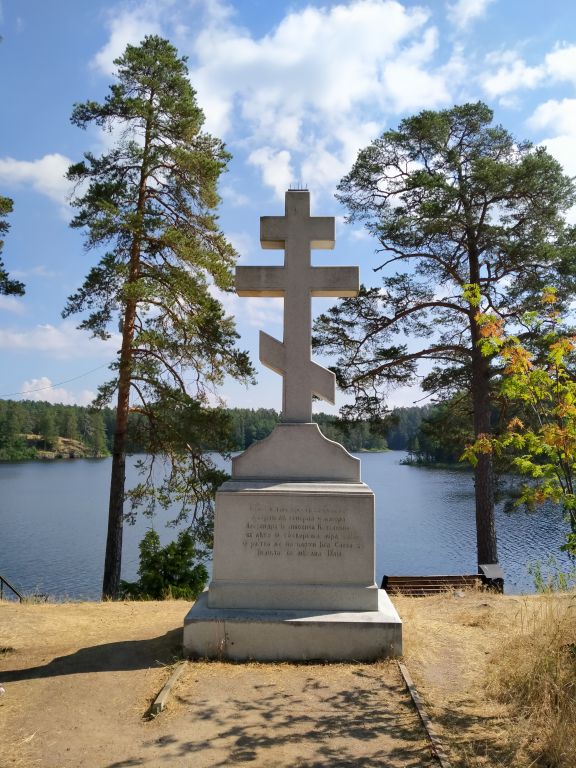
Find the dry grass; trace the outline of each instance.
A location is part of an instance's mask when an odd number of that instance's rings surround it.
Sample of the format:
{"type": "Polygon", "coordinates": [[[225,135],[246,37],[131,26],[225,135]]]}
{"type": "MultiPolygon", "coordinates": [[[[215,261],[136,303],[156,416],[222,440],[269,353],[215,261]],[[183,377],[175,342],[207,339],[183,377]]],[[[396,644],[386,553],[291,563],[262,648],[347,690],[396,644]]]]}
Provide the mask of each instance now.
{"type": "Polygon", "coordinates": [[[497,699],[507,704],[516,715],[510,736],[512,741],[517,745],[512,764],[516,766],[541,766],[547,768],[574,768],[576,764],[576,594],[559,596],[547,595],[521,612],[516,633],[494,658],[488,689],[497,699]]]}
{"type": "Polygon", "coordinates": [[[509,768],[514,764],[508,761],[509,750],[509,711],[506,705],[489,697],[485,687],[491,655],[497,652],[515,620],[520,604],[520,599],[471,590],[420,598],[395,599],[404,622],[404,636],[405,660],[449,755],[451,764],[458,768],[509,768]]]}
{"type": "MultiPolygon", "coordinates": [[[[476,591],[459,591],[423,598],[393,597],[404,622],[404,659],[455,768],[576,768],[576,592],[566,595],[503,596],[476,591]]],[[[0,604],[0,669],[47,669],[49,674],[9,683],[0,671],[8,692],[0,701],[0,741],[14,737],[14,762],[7,762],[6,740],[0,750],[0,765],[54,768],[82,765],[77,753],[66,752],[64,737],[54,737],[56,755],[38,758],[40,740],[53,732],[57,716],[66,739],[77,738],[77,748],[91,751],[100,761],[83,765],[113,764],[129,748],[123,743],[133,738],[136,751],[143,714],[167,678],[178,649],[182,619],[188,606],[176,600],[165,603],[0,604]],[[114,746],[114,760],[102,761],[100,752],[112,738],[122,741],[114,746]],[[115,685],[121,698],[107,716],[110,691],[115,685]],[[83,730],[71,731],[68,723],[86,723],[83,730]],[[137,651],[143,656],[141,665],[130,663],[137,651]],[[62,664],[77,674],[58,674],[62,664]],[[110,661],[116,653],[122,654],[119,666],[110,661]],[[78,717],[78,707],[85,707],[84,720],[78,717]],[[106,739],[104,747],[98,740],[104,732],[106,739]]],[[[235,710],[226,710],[232,728],[244,728],[250,738],[262,739],[270,725],[270,716],[308,722],[318,718],[337,731],[343,711],[350,720],[350,691],[356,691],[363,708],[357,719],[360,737],[370,730],[373,718],[385,716],[410,747],[411,732],[401,715],[383,712],[405,693],[392,662],[367,665],[344,664],[312,665],[194,662],[178,681],[166,712],[146,729],[169,735],[189,712],[194,723],[191,733],[200,739],[198,728],[206,726],[206,748],[198,754],[209,761],[215,738],[207,726],[225,731],[213,720],[217,713],[221,718],[234,690],[235,710]],[[307,698],[316,691],[323,695],[334,685],[342,698],[316,704],[307,698]]],[[[396,765],[387,756],[380,756],[383,765],[396,765]]],[[[291,748],[291,731],[285,730],[286,745],[291,748]]]]}

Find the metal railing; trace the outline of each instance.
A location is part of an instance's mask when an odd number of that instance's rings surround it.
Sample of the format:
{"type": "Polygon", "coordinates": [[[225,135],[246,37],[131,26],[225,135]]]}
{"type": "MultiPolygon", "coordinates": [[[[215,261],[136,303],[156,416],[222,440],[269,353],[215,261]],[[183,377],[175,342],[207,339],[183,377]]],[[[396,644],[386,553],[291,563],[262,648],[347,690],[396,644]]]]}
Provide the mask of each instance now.
{"type": "Polygon", "coordinates": [[[0,574],[0,600],[4,600],[4,585],[10,589],[18,598],[20,602],[23,602],[23,597],[21,593],[7,580],[2,576],[0,574]]]}

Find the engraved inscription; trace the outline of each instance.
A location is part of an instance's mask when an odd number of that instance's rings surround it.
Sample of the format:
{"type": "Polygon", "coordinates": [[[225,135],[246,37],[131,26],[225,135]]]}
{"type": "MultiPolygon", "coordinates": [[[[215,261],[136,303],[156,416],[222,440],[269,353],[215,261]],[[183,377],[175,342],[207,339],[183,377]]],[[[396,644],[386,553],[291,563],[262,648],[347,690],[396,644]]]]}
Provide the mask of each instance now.
{"type": "Polygon", "coordinates": [[[242,541],[243,549],[258,558],[277,558],[331,560],[345,557],[351,550],[364,550],[364,542],[349,521],[349,517],[343,512],[327,506],[316,507],[309,505],[295,508],[272,504],[256,503],[250,505],[250,516],[246,523],[242,541]]]}

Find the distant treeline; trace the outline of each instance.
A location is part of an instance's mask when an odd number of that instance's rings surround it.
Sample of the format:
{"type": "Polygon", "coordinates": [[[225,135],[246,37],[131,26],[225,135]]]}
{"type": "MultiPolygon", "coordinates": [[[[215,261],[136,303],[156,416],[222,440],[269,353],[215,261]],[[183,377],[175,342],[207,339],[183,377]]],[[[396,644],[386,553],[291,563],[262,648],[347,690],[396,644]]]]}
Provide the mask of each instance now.
{"type": "MultiPolygon", "coordinates": [[[[108,455],[112,448],[115,418],[115,410],[110,408],[96,409],[73,405],[52,404],[45,402],[0,400],[0,460],[9,461],[41,458],[100,457],[108,455]]],[[[430,408],[397,408],[383,424],[372,426],[366,421],[343,425],[336,416],[321,414],[313,416],[325,436],[341,443],[350,451],[395,449],[408,450],[417,437],[422,420],[430,408]]],[[[280,415],[273,409],[235,409],[227,410],[230,421],[230,435],[229,450],[243,450],[255,441],[264,439],[280,420],[280,415]]],[[[137,414],[131,414],[129,452],[134,453],[146,451],[144,420],[137,414]]],[[[212,447],[206,444],[206,451],[212,447]]]]}
{"type": "MultiPolygon", "coordinates": [[[[342,443],[349,451],[370,450],[386,450],[387,442],[383,434],[378,431],[372,431],[368,422],[361,422],[343,426],[339,424],[337,417],[321,413],[313,416],[325,436],[330,439],[342,443]]],[[[233,450],[243,450],[255,441],[265,438],[280,420],[280,416],[274,409],[229,409],[229,415],[231,420],[233,445],[233,450]]]]}
{"type": "Polygon", "coordinates": [[[102,457],[108,455],[113,431],[114,413],[112,409],[95,410],[79,406],[52,404],[45,402],[0,400],[0,460],[11,461],[40,458],[75,457],[102,457]]]}

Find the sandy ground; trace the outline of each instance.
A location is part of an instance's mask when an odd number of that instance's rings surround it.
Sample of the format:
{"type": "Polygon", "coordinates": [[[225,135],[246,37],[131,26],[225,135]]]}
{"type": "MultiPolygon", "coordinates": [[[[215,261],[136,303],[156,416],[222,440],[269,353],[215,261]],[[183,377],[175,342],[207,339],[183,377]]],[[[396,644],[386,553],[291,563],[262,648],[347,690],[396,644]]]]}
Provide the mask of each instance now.
{"type": "MultiPolygon", "coordinates": [[[[239,765],[318,768],[325,766],[424,768],[437,765],[394,661],[371,664],[232,664],[217,662],[189,662],[164,712],[152,720],[147,714],[151,702],[163,686],[180,656],[181,626],[189,605],[180,601],[160,603],[76,603],[39,605],[0,603],[0,684],[6,690],[0,697],[0,767],[93,768],[124,768],[130,766],[230,766],[239,765]]],[[[426,598],[397,598],[395,602],[404,621],[405,660],[454,766],[505,766],[508,714],[501,706],[488,702],[484,684],[492,653],[512,629],[520,614],[530,610],[530,598],[501,597],[472,592],[426,598]]]]}

